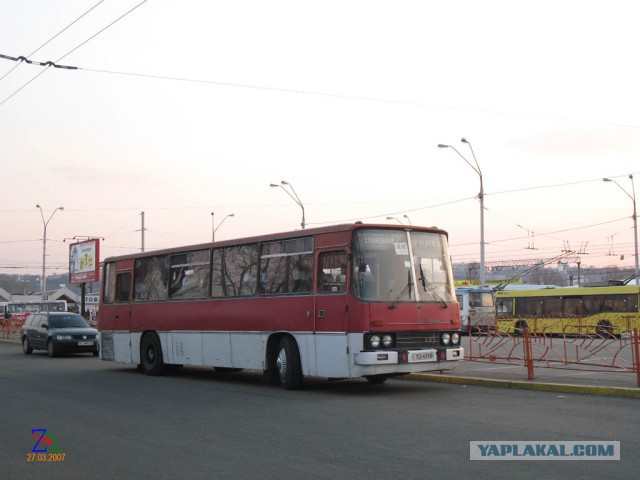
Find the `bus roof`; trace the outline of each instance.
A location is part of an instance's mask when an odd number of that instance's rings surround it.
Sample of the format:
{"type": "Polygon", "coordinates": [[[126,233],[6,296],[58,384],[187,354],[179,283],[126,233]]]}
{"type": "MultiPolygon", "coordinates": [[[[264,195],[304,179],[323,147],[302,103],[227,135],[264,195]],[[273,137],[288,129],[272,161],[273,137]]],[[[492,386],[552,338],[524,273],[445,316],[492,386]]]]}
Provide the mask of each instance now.
{"type": "Polygon", "coordinates": [[[351,224],[343,224],[302,230],[298,230],[268,234],[257,236],[182,246],[158,250],[153,250],[131,254],[105,258],[104,263],[108,262],[159,255],[170,253],[175,253],[197,249],[205,249],[215,247],[220,247],[253,243],[306,237],[314,235],[318,235],[354,231],[360,229],[378,229],[395,230],[416,231],[438,233],[448,236],[447,232],[436,227],[425,227],[409,225],[370,224],[358,223],[351,224]]]}

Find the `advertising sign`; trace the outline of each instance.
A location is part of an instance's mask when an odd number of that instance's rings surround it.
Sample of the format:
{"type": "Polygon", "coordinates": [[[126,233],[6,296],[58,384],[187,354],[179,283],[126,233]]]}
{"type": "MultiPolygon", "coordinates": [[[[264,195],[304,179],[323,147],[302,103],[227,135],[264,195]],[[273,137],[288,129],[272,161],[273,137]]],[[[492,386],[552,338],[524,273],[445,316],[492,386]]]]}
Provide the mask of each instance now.
{"type": "Polygon", "coordinates": [[[99,281],[99,239],[91,239],[86,241],[81,242],[70,245],[69,258],[69,281],[73,284],[79,284],[99,281]]]}

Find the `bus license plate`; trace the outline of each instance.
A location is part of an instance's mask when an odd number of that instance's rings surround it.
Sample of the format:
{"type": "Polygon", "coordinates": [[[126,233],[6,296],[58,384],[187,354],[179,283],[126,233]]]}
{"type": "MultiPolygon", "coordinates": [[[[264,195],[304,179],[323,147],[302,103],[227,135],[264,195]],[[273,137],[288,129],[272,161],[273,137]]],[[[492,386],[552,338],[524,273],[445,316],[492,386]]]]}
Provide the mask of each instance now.
{"type": "Polygon", "coordinates": [[[409,352],[408,363],[432,362],[437,361],[436,350],[423,350],[421,351],[415,351],[409,352]]]}
{"type": "Polygon", "coordinates": [[[78,342],[78,346],[91,346],[95,343],[91,341],[88,342],[78,342]]]}

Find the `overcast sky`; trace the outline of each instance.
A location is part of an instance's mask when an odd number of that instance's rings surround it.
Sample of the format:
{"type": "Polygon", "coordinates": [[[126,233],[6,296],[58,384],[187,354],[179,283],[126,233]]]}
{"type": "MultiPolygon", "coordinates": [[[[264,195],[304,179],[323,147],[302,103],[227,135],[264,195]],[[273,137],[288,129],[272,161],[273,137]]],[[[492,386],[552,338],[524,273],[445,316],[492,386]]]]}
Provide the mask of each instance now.
{"type": "Polygon", "coordinates": [[[79,68],[50,68],[0,59],[0,84],[0,145],[2,196],[0,211],[0,273],[39,273],[42,260],[43,219],[35,204],[42,205],[46,219],[60,206],[47,228],[47,272],[66,272],[69,245],[62,240],[76,236],[103,236],[102,257],[135,252],[141,248],[141,212],[145,211],[146,250],[210,241],[214,226],[230,214],[215,234],[220,240],[300,228],[301,209],[280,189],[269,184],[290,181],[304,204],[308,227],[356,221],[434,225],[449,231],[453,262],[479,261],[479,176],[451,149],[437,149],[439,143],[452,145],[472,164],[473,155],[461,138],[469,139],[484,177],[486,261],[554,257],[569,249],[579,253],[583,266],[634,265],[632,184],[628,174],[640,175],[640,63],[637,59],[640,35],[633,1],[359,1],[278,1],[148,0],[132,11],[142,0],[0,0],[0,54],[79,68]],[[602,177],[613,177],[621,187],[602,181],[602,177]]]}

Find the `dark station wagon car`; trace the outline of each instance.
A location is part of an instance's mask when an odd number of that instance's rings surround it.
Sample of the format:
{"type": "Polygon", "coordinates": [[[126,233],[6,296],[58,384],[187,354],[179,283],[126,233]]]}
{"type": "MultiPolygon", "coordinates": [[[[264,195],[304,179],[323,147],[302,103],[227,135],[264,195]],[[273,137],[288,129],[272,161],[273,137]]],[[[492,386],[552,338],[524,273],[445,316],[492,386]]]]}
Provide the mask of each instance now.
{"type": "Polygon", "coordinates": [[[21,337],[24,354],[31,354],[34,349],[47,350],[49,356],[53,357],[60,353],[91,353],[95,356],[99,355],[98,333],[96,329],[90,327],[86,320],[79,314],[67,312],[44,312],[31,314],[27,319],[21,329],[21,337]]]}

